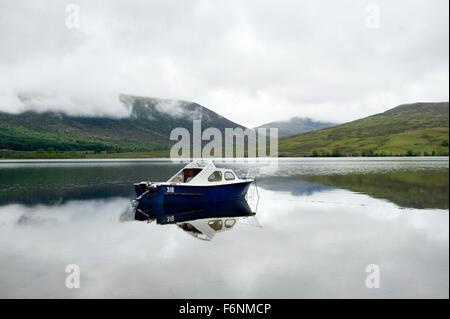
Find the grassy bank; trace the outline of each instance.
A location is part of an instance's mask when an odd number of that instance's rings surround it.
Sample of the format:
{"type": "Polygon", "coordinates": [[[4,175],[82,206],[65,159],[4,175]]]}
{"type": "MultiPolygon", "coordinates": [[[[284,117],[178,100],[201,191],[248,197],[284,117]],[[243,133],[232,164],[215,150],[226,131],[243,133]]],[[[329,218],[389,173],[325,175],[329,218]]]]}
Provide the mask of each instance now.
{"type": "MultiPolygon", "coordinates": [[[[170,151],[148,152],[134,152],[112,153],[102,152],[98,153],[90,152],[78,152],[74,151],[60,152],[32,151],[22,151],[0,150],[0,160],[23,159],[111,159],[118,158],[116,159],[135,158],[170,158],[170,151]]],[[[365,153],[361,154],[357,153],[353,153],[353,157],[371,157],[394,156],[449,156],[448,151],[422,152],[418,151],[416,152],[396,153],[395,155],[371,153],[365,153]]],[[[348,155],[344,154],[338,154],[334,153],[318,153],[307,156],[296,156],[299,157],[344,157],[348,155]]],[[[293,155],[286,156],[285,154],[280,154],[279,157],[296,157],[293,155]]]]}
{"type": "Polygon", "coordinates": [[[415,103],[417,104],[402,105],[383,113],[333,127],[279,139],[279,156],[398,156],[429,155],[448,155],[449,151],[448,143],[449,137],[449,118],[448,103],[415,103]]]}

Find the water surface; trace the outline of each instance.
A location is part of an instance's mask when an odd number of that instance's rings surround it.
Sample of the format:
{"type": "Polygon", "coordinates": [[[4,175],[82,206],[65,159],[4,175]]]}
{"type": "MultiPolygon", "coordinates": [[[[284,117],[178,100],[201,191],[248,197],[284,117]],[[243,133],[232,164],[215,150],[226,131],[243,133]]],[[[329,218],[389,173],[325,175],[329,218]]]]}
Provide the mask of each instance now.
{"type": "MultiPolygon", "coordinates": [[[[174,224],[161,224],[136,220],[130,205],[134,195],[132,183],[144,180],[165,181],[185,164],[159,160],[33,161],[4,161],[0,163],[0,297],[67,297],[72,298],[113,297],[164,298],[298,298],[307,297],[330,298],[394,298],[425,297],[448,298],[449,282],[448,158],[281,159],[275,167],[273,163],[248,161],[218,162],[217,166],[231,167],[239,174],[249,174],[256,178],[259,197],[255,216],[238,218],[237,224],[229,230],[218,233],[210,240],[199,240],[174,224]],[[67,264],[78,264],[81,270],[81,288],[68,290],[65,285],[67,264]],[[380,289],[366,288],[366,266],[374,263],[380,268],[380,289]]],[[[256,207],[256,191],[252,189],[252,208],[256,207]]]]}

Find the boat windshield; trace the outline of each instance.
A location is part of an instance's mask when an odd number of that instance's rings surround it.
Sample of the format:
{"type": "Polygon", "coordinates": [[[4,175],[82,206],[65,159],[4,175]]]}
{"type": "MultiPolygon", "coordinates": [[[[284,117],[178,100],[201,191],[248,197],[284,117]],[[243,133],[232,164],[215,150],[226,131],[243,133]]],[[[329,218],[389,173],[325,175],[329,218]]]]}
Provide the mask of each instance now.
{"type": "Polygon", "coordinates": [[[169,180],[169,182],[176,183],[188,183],[197,175],[202,171],[202,169],[196,168],[187,168],[182,171],[169,180]]]}
{"type": "Polygon", "coordinates": [[[181,223],[183,224],[178,224],[178,228],[179,227],[188,233],[197,238],[203,240],[208,241],[212,239],[208,237],[208,236],[197,229],[196,227],[189,223],[181,223]]]}

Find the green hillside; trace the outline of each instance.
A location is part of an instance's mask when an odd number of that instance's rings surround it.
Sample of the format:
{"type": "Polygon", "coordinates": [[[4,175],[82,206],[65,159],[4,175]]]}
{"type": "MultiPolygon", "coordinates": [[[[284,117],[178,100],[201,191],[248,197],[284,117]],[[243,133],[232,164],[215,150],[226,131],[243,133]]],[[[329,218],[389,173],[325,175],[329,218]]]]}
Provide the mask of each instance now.
{"type": "Polygon", "coordinates": [[[448,155],[449,149],[448,145],[449,133],[449,105],[447,101],[440,103],[418,103],[401,105],[382,113],[337,126],[279,139],[279,156],[346,156],[433,155],[448,155]]]}
{"type": "Polygon", "coordinates": [[[63,113],[47,112],[43,113],[27,112],[20,114],[12,114],[0,112],[0,158],[44,158],[98,156],[125,155],[133,157],[134,153],[145,153],[166,154],[173,142],[169,140],[170,132],[177,127],[182,127],[192,131],[192,120],[201,118],[203,127],[216,127],[223,131],[225,127],[243,127],[196,103],[123,95],[119,98],[130,107],[130,117],[119,119],[104,117],[81,117],[69,116],[63,113]]]}

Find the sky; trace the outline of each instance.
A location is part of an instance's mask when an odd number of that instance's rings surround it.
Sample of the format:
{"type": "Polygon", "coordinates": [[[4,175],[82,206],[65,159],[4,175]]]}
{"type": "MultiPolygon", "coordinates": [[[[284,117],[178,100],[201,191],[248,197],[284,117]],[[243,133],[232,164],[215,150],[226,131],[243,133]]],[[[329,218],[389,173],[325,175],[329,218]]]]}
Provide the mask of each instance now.
{"type": "Polygon", "coordinates": [[[37,111],[52,110],[77,115],[128,116],[130,110],[117,99],[120,93],[198,102],[237,123],[250,127],[277,120],[286,120],[292,117],[309,117],[316,120],[341,123],[382,112],[403,103],[449,101],[449,4],[447,0],[363,1],[283,1],[186,0],[162,1],[63,1],[59,0],[14,1],[0,0],[0,111],[17,113],[32,109],[37,111]]]}

